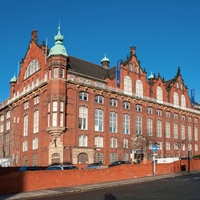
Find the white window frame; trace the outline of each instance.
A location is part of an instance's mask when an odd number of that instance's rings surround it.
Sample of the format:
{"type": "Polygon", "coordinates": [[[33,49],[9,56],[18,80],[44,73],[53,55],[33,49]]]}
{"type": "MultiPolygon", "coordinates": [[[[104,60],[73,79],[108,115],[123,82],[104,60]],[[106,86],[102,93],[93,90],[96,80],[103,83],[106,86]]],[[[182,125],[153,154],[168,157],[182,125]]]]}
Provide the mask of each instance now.
{"type": "Polygon", "coordinates": [[[80,135],[79,138],[79,147],[87,147],[88,145],[88,137],[85,135],[80,135]]]}
{"type": "Polygon", "coordinates": [[[27,136],[28,134],[28,127],[29,123],[28,119],[28,115],[25,115],[24,118],[24,132],[23,136],[27,136]]]}
{"type": "Polygon", "coordinates": [[[38,149],[38,138],[34,138],[32,141],[32,148],[33,150],[38,149]]]}
{"type": "Polygon", "coordinates": [[[132,81],[130,77],[129,76],[125,76],[124,79],[124,94],[131,95],[132,95],[132,81]]]}
{"type": "Polygon", "coordinates": [[[127,114],[123,114],[123,134],[130,134],[130,115],[127,114]]]}
{"type": "Polygon", "coordinates": [[[39,110],[35,110],[34,112],[33,123],[33,133],[38,133],[39,131],[39,110]]]}
{"type": "Polygon", "coordinates": [[[103,148],[103,137],[101,136],[96,136],[94,139],[94,141],[95,147],[99,148],[103,148]]]}
{"type": "Polygon", "coordinates": [[[117,133],[117,113],[112,111],[111,113],[110,111],[110,132],[113,133],[117,133]]]}
{"type": "Polygon", "coordinates": [[[82,130],[87,130],[88,128],[88,108],[84,106],[80,106],[79,109],[79,129],[82,130]]]}
{"type": "Polygon", "coordinates": [[[104,117],[103,119],[104,115],[104,111],[100,109],[95,109],[95,131],[98,131],[103,132],[104,128],[104,121],[103,123],[104,117]]]}

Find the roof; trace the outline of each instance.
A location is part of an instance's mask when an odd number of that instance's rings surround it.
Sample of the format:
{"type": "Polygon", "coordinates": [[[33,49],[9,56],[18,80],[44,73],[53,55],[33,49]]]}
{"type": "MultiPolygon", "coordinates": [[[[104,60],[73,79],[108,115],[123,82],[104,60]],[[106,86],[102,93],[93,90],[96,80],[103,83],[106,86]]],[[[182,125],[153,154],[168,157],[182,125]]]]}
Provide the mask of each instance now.
{"type": "Polygon", "coordinates": [[[56,36],[54,37],[55,43],[55,44],[50,50],[48,57],[52,55],[61,55],[68,56],[65,48],[62,42],[64,38],[65,37],[61,35],[60,30],[60,25],[58,28],[58,32],[56,36]]]}
{"type": "Polygon", "coordinates": [[[104,80],[107,78],[111,79],[111,80],[115,78],[116,71],[116,67],[114,67],[106,69],[99,65],[91,63],[92,62],[85,61],[75,57],[69,56],[69,62],[67,68],[69,70],[73,70],[75,72],[88,76],[99,79],[104,80]]]}
{"type": "Polygon", "coordinates": [[[16,76],[14,75],[12,79],[11,78],[10,82],[16,82],[17,80],[16,76]]]}

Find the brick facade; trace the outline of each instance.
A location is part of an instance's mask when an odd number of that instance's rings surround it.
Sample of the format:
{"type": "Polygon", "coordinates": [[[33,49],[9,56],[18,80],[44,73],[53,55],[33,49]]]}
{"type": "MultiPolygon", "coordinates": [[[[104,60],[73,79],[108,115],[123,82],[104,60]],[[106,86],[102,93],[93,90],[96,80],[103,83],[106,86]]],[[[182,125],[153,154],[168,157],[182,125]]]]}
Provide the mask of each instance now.
{"type": "Polygon", "coordinates": [[[108,164],[116,160],[152,159],[152,145],[159,144],[158,157],[187,157],[189,148],[192,156],[200,154],[199,129],[199,116],[198,104],[192,106],[187,87],[184,83],[180,68],[172,79],[166,81],[158,74],[147,77],[147,72],[142,67],[137,59],[135,47],[131,47],[129,57],[125,60],[118,62],[119,66],[109,67],[109,59],[102,60],[102,65],[98,65],[69,56],[65,53],[53,53],[59,51],[58,46],[63,48],[61,35],[55,36],[55,46],[49,50],[45,44],[39,45],[37,39],[38,31],[34,30],[25,56],[20,64],[20,71],[16,79],[10,79],[10,98],[0,104],[0,158],[7,162],[8,166],[34,165],[45,166],[55,163],[71,163],[76,164],[97,162],[101,161],[108,164]],[[118,78],[119,84],[116,84],[118,78]]]}

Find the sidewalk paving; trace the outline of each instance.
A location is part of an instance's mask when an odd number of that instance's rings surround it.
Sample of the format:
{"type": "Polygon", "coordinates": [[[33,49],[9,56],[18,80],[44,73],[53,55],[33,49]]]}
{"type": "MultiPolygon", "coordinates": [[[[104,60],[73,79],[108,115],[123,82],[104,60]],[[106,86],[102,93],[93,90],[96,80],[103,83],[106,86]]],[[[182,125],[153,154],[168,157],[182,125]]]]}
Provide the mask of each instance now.
{"type": "Polygon", "coordinates": [[[151,181],[167,178],[172,177],[184,175],[189,174],[186,172],[182,172],[178,173],[169,174],[153,176],[152,175],[147,177],[137,178],[126,180],[117,181],[101,183],[85,185],[76,186],[60,188],[56,188],[41,190],[28,192],[24,192],[11,194],[6,194],[0,195],[0,200],[15,200],[20,199],[20,200],[24,199],[41,197],[48,196],[60,195],[64,193],[82,192],[96,189],[105,188],[123,185],[135,183],[151,181]]]}

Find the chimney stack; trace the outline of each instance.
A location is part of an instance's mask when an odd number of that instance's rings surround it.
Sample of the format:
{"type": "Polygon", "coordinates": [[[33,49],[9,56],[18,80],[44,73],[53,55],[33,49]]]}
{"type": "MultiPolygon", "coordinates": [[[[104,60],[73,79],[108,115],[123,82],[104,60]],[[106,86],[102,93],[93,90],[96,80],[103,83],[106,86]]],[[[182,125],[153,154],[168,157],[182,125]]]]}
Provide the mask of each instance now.
{"type": "Polygon", "coordinates": [[[37,43],[37,34],[38,32],[35,28],[32,32],[32,40],[36,41],[37,43]]]}
{"type": "Polygon", "coordinates": [[[130,55],[135,55],[136,49],[136,47],[135,46],[131,46],[130,49],[130,55]]]}

